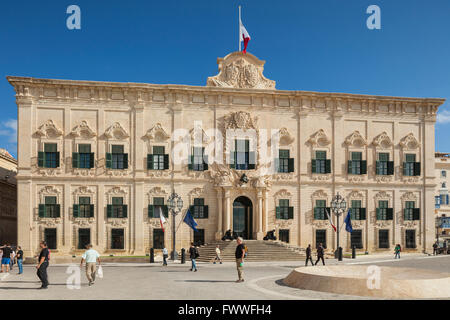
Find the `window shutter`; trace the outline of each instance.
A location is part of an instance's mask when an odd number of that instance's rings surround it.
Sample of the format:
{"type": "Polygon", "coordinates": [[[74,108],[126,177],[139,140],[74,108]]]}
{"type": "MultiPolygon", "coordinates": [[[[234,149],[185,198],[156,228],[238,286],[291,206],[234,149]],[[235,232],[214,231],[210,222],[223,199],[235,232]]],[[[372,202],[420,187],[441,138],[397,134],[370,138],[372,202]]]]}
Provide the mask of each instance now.
{"type": "Polygon", "coordinates": [[[388,208],[386,209],[387,213],[387,220],[393,220],[393,208],[388,208]]]}
{"type": "Polygon", "coordinates": [[[60,217],[60,204],[56,204],[55,207],[55,217],[58,218],[60,217]]]}
{"type": "Polygon", "coordinates": [[[150,204],[149,206],[148,204],[148,218],[155,218],[154,215],[154,206],[150,204]]]}
{"type": "Polygon", "coordinates": [[[79,217],[79,206],[78,204],[74,204],[73,207],[73,217],[79,217]]]}
{"type": "Polygon", "coordinates": [[[59,167],[60,165],[60,153],[58,152],[56,152],[56,167],[59,167]]]}
{"type": "Polygon", "coordinates": [[[311,162],[311,172],[313,173],[317,173],[317,168],[316,161],[317,161],[316,159],[312,159],[311,162]]]}
{"type": "Polygon", "coordinates": [[[90,212],[90,216],[91,218],[94,217],[94,204],[90,204],[89,207],[90,212]]]}
{"type": "Polygon", "coordinates": [[[162,208],[163,213],[164,217],[168,218],[168,207],[167,205],[163,205],[162,208]]]}
{"type": "Polygon", "coordinates": [[[377,220],[381,220],[380,212],[380,208],[376,208],[376,218],[377,220]]]}
{"type": "Polygon", "coordinates": [[[72,155],[72,167],[74,168],[78,168],[79,164],[79,153],[73,152],[72,155]]]}
{"type": "Polygon", "coordinates": [[[352,174],[352,160],[349,160],[348,163],[348,174],[352,174]]]}
{"type": "Polygon", "coordinates": [[[195,155],[190,155],[189,157],[188,166],[188,170],[193,170],[194,156],[195,155]]]}
{"type": "Polygon", "coordinates": [[[414,176],[420,176],[421,174],[420,162],[414,162],[414,176]]]}
{"type": "Polygon", "coordinates": [[[123,163],[124,161],[123,166],[124,169],[128,169],[128,154],[127,153],[123,154],[124,158],[123,156],[123,163]]]}
{"type": "Polygon", "coordinates": [[[45,216],[45,204],[39,204],[38,210],[39,216],[40,218],[44,218],[45,216]]]}
{"type": "Polygon", "coordinates": [[[317,220],[321,219],[319,216],[319,210],[321,210],[317,207],[314,207],[314,219],[317,220]]]}
{"type": "Polygon", "coordinates": [[[122,205],[123,211],[123,217],[126,218],[127,218],[127,205],[122,205]]]}
{"type": "Polygon", "coordinates": [[[204,210],[203,208],[204,215],[204,218],[208,218],[208,205],[203,206],[204,210]]]}
{"type": "Polygon", "coordinates": [[[361,174],[367,174],[367,162],[366,160],[363,160],[359,163],[361,163],[361,174]]]}
{"type": "Polygon", "coordinates": [[[294,219],[294,213],[293,215],[294,211],[294,207],[288,207],[288,219],[294,219]]]}
{"type": "Polygon", "coordinates": [[[236,166],[235,161],[235,152],[230,151],[230,160],[229,158],[230,164],[230,168],[235,169],[236,166]]]}
{"type": "Polygon", "coordinates": [[[249,152],[249,160],[248,169],[251,170],[255,169],[256,163],[256,157],[255,152],[249,152]]]}
{"type": "Polygon", "coordinates": [[[447,193],[446,198],[446,203],[448,206],[449,202],[449,196],[447,193]]]}
{"type": "Polygon", "coordinates": [[[403,175],[405,176],[409,175],[407,173],[406,162],[403,162],[403,175]]]}
{"type": "Polygon", "coordinates": [[[90,168],[94,168],[95,166],[94,161],[95,163],[95,153],[90,153],[90,168]]]}
{"type": "Polygon", "coordinates": [[[405,207],[403,210],[404,220],[408,220],[410,219],[407,219],[406,212],[407,214],[407,210],[405,207]]]}
{"type": "Polygon", "coordinates": [[[380,173],[380,161],[376,161],[376,175],[379,175],[380,173]]]}
{"type": "Polygon", "coordinates": [[[42,151],[38,152],[38,166],[40,167],[44,167],[45,159],[45,152],[40,152],[42,151]]]}
{"type": "Polygon", "coordinates": [[[168,154],[164,154],[164,169],[169,169],[169,156],[168,154]]]}
{"type": "Polygon", "coordinates": [[[392,161],[388,161],[387,164],[387,174],[389,175],[393,175],[394,173],[394,162],[392,161]]]}
{"type": "Polygon", "coordinates": [[[204,156],[203,168],[205,171],[208,170],[208,165],[209,161],[208,160],[208,156],[204,156]]]}
{"type": "Polygon", "coordinates": [[[420,209],[418,208],[413,208],[413,220],[420,220],[420,209]]]}
{"type": "Polygon", "coordinates": [[[366,208],[360,208],[360,220],[366,220],[366,208]]]}
{"type": "Polygon", "coordinates": [[[189,206],[189,210],[193,218],[194,217],[195,219],[195,212],[194,205],[190,205],[192,206],[189,206]]]}
{"type": "Polygon", "coordinates": [[[294,158],[289,158],[288,163],[288,172],[294,172],[294,158]]]}
{"type": "Polygon", "coordinates": [[[280,207],[276,207],[276,219],[281,219],[281,212],[280,207]]]}
{"type": "Polygon", "coordinates": [[[325,160],[325,173],[331,173],[331,161],[332,160],[329,159],[325,160]]]}
{"type": "Polygon", "coordinates": [[[106,153],[106,164],[105,162],[106,168],[112,168],[112,154],[110,153],[106,153]]]}
{"type": "Polygon", "coordinates": [[[112,205],[108,204],[107,207],[107,218],[111,218],[112,216],[112,205]]]}

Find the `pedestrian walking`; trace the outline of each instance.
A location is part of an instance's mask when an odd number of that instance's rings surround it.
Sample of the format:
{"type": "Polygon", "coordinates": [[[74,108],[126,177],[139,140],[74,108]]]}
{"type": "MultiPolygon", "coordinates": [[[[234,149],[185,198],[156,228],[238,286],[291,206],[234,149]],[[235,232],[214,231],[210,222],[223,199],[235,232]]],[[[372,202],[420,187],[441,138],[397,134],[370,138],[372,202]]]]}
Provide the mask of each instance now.
{"type": "Polygon", "coordinates": [[[308,264],[308,261],[310,261],[312,266],[314,266],[314,264],[312,258],[312,253],[311,246],[310,243],[306,249],[306,257],[305,266],[309,265],[308,264]]]}
{"type": "Polygon", "coordinates": [[[16,257],[17,263],[19,270],[18,274],[22,274],[23,272],[23,251],[19,245],[17,248],[17,253],[16,257]]]}
{"type": "Polygon", "coordinates": [[[191,261],[191,267],[190,271],[198,272],[197,271],[196,260],[199,256],[198,250],[195,246],[193,242],[191,242],[191,246],[189,250],[190,257],[191,261]]]}
{"type": "Polygon", "coordinates": [[[324,249],[322,245],[322,244],[321,242],[317,248],[317,262],[316,260],[315,265],[317,265],[317,264],[321,259],[324,266],[325,265],[324,258],[324,249]]]}
{"type": "Polygon", "coordinates": [[[49,254],[50,254],[49,250],[45,241],[41,241],[40,243],[41,251],[38,259],[38,263],[36,267],[37,271],[37,275],[40,280],[41,280],[42,284],[43,285],[39,288],[42,289],[47,289],[49,284],[48,281],[47,269],[49,264],[49,254]]]}
{"type": "Polygon", "coordinates": [[[238,273],[238,278],[237,283],[242,282],[244,282],[243,273],[243,267],[245,255],[245,247],[243,243],[243,239],[239,236],[237,239],[237,245],[235,253],[237,271],[238,273]]]}
{"type": "Polygon", "coordinates": [[[219,245],[217,245],[215,250],[216,254],[215,258],[214,259],[214,264],[216,264],[216,261],[219,260],[220,264],[222,264],[221,253],[221,251],[219,245]]]}
{"type": "Polygon", "coordinates": [[[397,244],[395,247],[395,257],[393,258],[397,259],[397,256],[399,260],[400,258],[401,247],[400,244],[397,244]]]}
{"type": "Polygon", "coordinates": [[[13,251],[11,247],[10,248],[9,243],[7,243],[2,247],[0,249],[1,249],[3,254],[2,256],[1,265],[1,269],[0,273],[4,273],[4,269],[6,269],[6,273],[9,273],[10,264],[11,260],[12,252],[13,251]]]}
{"type": "Polygon", "coordinates": [[[438,250],[437,251],[438,245],[438,244],[436,241],[433,245],[433,255],[436,255],[438,250]]]}
{"type": "Polygon", "coordinates": [[[86,260],[86,275],[89,282],[89,286],[93,285],[95,283],[96,271],[97,267],[96,265],[98,261],[99,267],[101,262],[100,260],[100,256],[98,252],[92,248],[92,244],[88,244],[85,249],[87,249],[82,256],[82,259],[80,264],[80,268],[82,268],[84,260],[85,262],[86,260]]]}
{"type": "Polygon", "coordinates": [[[10,261],[10,271],[14,270],[13,269],[13,265],[14,267],[15,261],[16,253],[14,249],[12,249],[10,261]]]}
{"type": "Polygon", "coordinates": [[[163,266],[167,266],[168,251],[166,247],[164,247],[162,251],[163,257],[163,266]]]}

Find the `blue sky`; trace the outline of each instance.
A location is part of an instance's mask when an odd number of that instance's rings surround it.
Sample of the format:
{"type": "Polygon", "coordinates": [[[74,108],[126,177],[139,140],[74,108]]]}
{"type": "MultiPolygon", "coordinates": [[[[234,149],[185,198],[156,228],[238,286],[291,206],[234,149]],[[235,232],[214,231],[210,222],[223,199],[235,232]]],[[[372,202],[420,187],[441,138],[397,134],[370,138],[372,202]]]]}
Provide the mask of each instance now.
{"type": "MultiPolygon", "coordinates": [[[[247,51],[266,61],[265,76],[277,81],[277,89],[356,93],[399,96],[450,98],[450,0],[420,0],[344,0],[271,0],[197,0],[193,1],[179,0],[154,1],[146,0],[81,0],[31,1],[3,1],[0,8],[0,99],[3,116],[0,120],[0,146],[16,155],[16,125],[17,113],[13,89],[6,80],[7,75],[86,80],[206,85],[206,77],[217,74],[216,58],[237,50],[238,4],[243,6],[242,19],[252,38],[247,51]],[[66,26],[66,8],[74,3],[81,8],[81,30],[68,30],[66,26]],[[366,8],[373,3],[381,8],[381,30],[369,30],[366,25],[366,8]]],[[[450,139],[446,139],[450,129],[450,107],[447,101],[440,109],[436,131],[436,149],[450,152],[450,139]]]]}

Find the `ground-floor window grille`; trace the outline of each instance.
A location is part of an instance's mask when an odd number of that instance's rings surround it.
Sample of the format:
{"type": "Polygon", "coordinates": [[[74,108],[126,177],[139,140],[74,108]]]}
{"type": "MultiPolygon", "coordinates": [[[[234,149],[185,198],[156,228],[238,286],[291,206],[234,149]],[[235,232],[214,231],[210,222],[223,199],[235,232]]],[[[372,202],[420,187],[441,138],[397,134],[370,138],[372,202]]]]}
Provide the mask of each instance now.
{"type": "Polygon", "coordinates": [[[279,232],[279,240],[283,242],[289,243],[289,230],[287,229],[284,230],[280,229],[279,232]]]}
{"type": "Polygon", "coordinates": [[[316,230],[316,248],[318,247],[320,243],[321,243],[324,248],[326,248],[326,230],[316,230]]]}
{"type": "Polygon", "coordinates": [[[361,249],[363,248],[362,237],[362,230],[353,230],[351,234],[351,248],[355,247],[357,249],[361,249]]]}
{"type": "Polygon", "coordinates": [[[124,249],[124,229],[112,229],[111,232],[111,249],[124,249]]]}
{"type": "Polygon", "coordinates": [[[416,231],[414,230],[406,230],[405,237],[406,235],[406,248],[416,248],[416,231]]]}
{"type": "Polygon", "coordinates": [[[379,238],[378,240],[379,244],[379,248],[389,248],[389,230],[379,230],[379,238]]]}

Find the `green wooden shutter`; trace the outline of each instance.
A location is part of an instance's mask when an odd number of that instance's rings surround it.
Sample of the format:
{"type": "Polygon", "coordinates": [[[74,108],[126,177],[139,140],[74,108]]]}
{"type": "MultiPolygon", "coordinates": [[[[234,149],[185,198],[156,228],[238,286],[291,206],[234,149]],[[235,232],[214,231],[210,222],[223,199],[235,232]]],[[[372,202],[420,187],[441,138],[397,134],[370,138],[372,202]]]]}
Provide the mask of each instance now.
{"type": "Polygon", "coordinates": [[[195,218],[195,214],[194,205],[190,205],[192,206],[189,206],[189,210],[193,218],[194,216],[195,218]]]}
{"type": "Polygon", "coordinates": [[[421,175],[421,171],[420,162],[414,162],[414,176],[419,176],[421,175]]]}
{"type": "Polygon", "coordinates": [[[110,153],[106,153],[106,164],[105,162],[106,168],[112,168],[112,154],[110,153]]]}
{"type": "Polygon", "coordinates": [[[293,219],[294,217],[294,207],[288,207],[288,219],[293,219]]]}
{"type": "Polygon", "coordinates": [[[325,160],[325,173],[331,173],[331,161],[332,160],[329,159],[325,160]]]}
{"type": "Polygon", "coordinates": [[[79,217],[79,206],[78,204],[74,204],[73,207],[73,217],[79,217]]]}
{"type": "Polygon", "coordinates": [[[60,216],[60,204],[56,204],[55,207],[55,217],[59,218],[60,216]]]}
{"type": "Polygon", "coordinates": [[[360,208],[360,220],[366,220],[366,208],[360,208]]]}
{"type": "Polygon", "coordinates": [[[413,220],[420,220],[420,209],[418,208],[413,208],[413,220]]]}
{"type": "Polygon", "coordinates": [[[403,175],[405,176],[409,175],[407,173],[406,162],[403,162],[403,175]]]}
{"type": "Polygon", "coordinates": [[[95,157],[95,153],[90,153],[90,155],[89,168],[94,168],[95,166],[94,162],[95,160],[94,161],[95,157]]]}
{"type": "Polygon", "coordinates": [[[408,219],[407,218],[407,213],[406,215],[407,211],[407,208],[404,208],[403,211],[404,220],[410,220],[408,219]]]}
{"type": "Polygon", "coordinates": [[[204,218],[208,218],[209,208],[208,210],[208,205],[204,205],[206,206],[203,206],[204,218]]]}
{"type": "Polygon", "coordinates": [[[314,218],[315,220],[319,220],[320,219],[319,214],[319,212],[320,208],[316,207],[314,207],[314,218]]]}
{"type": "Polygon", "coordinates": [[[203,156],[204,161],[203,164],[203,168],[205,171],[208,170],[208,165],[209,161],[208,160],[208,156],[203,156]]]}
{"type": "Polygon", "coordinates": [[[281,211],[280,207],[276,207],[276,219],[281,219],[281,211]]]}
{"type": "Polygon", "coordinates": [[[149,206],[148,204],[148,217],[151,218],[155,218],[154,215],[154,206],[150,204],[149,206]]]}
{"type": "Polygon", "coordinates": [[[169,169],[169,156],[168,154],[164,154],[164,169],[169,169]]]}
{"type": "Polygon", "coordinates": [[[153,168],[153,155],[151,154],[147,154],[147,168],[148,170],[152,170],[153,168]]]}
{"type": "Polygon", "coordinates": [[[235,152],[230,151],[230,168],[234,169],[236,168],[235,159],[235,152]]]}
{"type": "Polygon", "coordinates": [[[193,170],[194,156],[195,155],[190,155],[189,157],[188,166],[188,170],[193,170]]]}
{"type": "Polygon", "coordinates": [[[387,220],[393,220],[393,208],[387,208],[386,211],[387,212],[386,216],[387,220]]]}
{"type": "Polygon", "coordinates": [[[393,175],[394,173],[394,162],[392,161],[388,161],[387,164],[387,174],[389,175],[393,175]]]}
{"type": "Polygon", "coordinates": [[[380,167],[380,161],[376,161],[376,175],[380,175],[380,170],[381,172],[380,167]]]}
{"type": "Polygon", "coordinates": [[[107,207],[107,218],[111,218],[112,216],[112,205],[108,204],[107,207]]]}
{"type": "Polygon", "coordinates": [[[39,204],[38,208],[39,216],[40,218],[44,218],[45,216],[46,212],[45,208],[46,210],[45,204],[39,204]]]}
{"type": "Polygon", "coordinates": [[[128,217],[127,216],[127,205],[122,205],[123,215],[124,218],[128,217]]]}
{"type": "Polygon", "coordinates": [[[40,152],[42,151],[38,152],[38,166],[40,167],[44,167],[45,161],[45,152],[40,152]]]}
{"type": "Polygon", "coordinates": [[[79,153],[75,152],[73,152],[72,155],[72,167],[74,168],[78,168],[79,166],[79,153]]]}
{"type": "Polygon", "coordinates": [[[255,169],[256,163],[256,156],[255,152],[249,152],[249,160],[248,169],[251,170],[255,169]]]}
{"type": "Polygon", "coordinates": [[[292,172],[296,171],[294,169],[294,158],[289,158],[288,163],[288,172],[292,172]]]}
{"type": "Polygon", "coordinates": [[[311,172],[313,173],[317,173],[317,166],[316,161],[317,161],[316,159],[312,159],[311,162],[311,172]]]}
{"type": "Polygon", "coordinates": [[[377,220],[381,220],[380,209],[381,208],[376,208],[376,218],[377,220]]]}
{"type": "Polygon", "coordinates": [[[56,166],[57,168],[60,167],[60,152],[56,152],[56,166]]]}
{"type": "Polygon", "coordinates": [[[348,174],[352,174],[352,160],[348,160],[348,174]]]}
{"type": "Polygon", "coordinates": [[[128,154],[127,153],[123,154],[124,158],[123,156],[123,163],[124,161],[123,166],[124,169],[128,169],[128,154]]]}
{"type": "Polygon", "coordinates": [[[90,204],[89,207],[89,211],[91,219],[93,216],[94,218],[94,204],[90,204]]]}
{"type": "Polygon", "coordinates": [[[163,213],[164,217],[168,218],[168,207],[167,205],[163,205],[162,208],[163,213]]]}
{"type": "Polygon", "coordinates": [[[361,162],[360,160],[361,166],[361,174],[367,174],[367,162],[366,160],[362,160],[361,162]]]}

